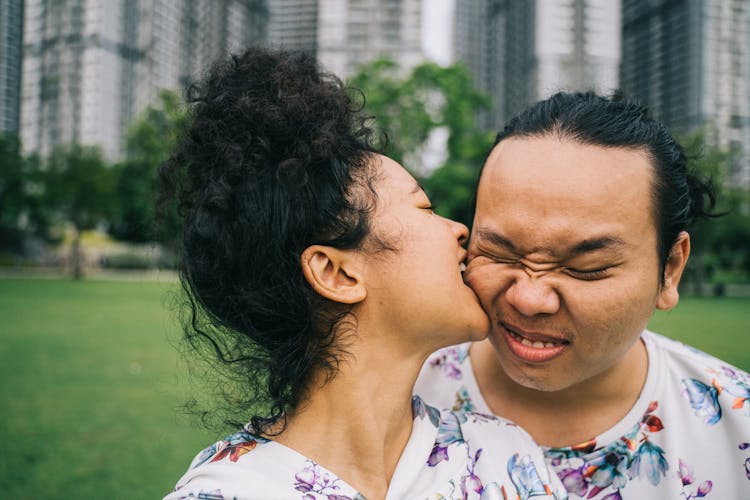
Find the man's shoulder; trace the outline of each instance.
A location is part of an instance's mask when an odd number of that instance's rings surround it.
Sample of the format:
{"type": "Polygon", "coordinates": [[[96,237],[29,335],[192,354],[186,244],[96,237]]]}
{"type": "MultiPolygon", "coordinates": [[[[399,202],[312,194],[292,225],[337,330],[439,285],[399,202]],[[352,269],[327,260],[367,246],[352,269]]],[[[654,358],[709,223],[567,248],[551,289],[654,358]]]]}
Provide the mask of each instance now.
{"type": "Polygon", "coordinates": [[[728,420],[744,429],[750,429],[750,374],[743,370],[707,353],[683,343],[648,331],[644,336],[645,342],[650,343],[649,349],[656,353],[657,358],[661,365],[656,368],[661,374],[660,380],[669,382],[660,384],[660,391],[675,394],[675,385],[679,390],[680,400],[687,404],[696,417],[705,424],[712,426],[720,422],[726,424],[728,420]]]}
{"type": "Polygon", "coordinates": [[[748,373],[744,370],[701,350],[677,340],[649,331],[643,333],[643,338],[650,351],[657,354],[659,362],[668,365],[665,367],[678,372],[683,372],[687,375],[692,373],[697,374],[702,373],[713,374],[720,372],[730,371],[737,377],[747,379],[748,373]]]}

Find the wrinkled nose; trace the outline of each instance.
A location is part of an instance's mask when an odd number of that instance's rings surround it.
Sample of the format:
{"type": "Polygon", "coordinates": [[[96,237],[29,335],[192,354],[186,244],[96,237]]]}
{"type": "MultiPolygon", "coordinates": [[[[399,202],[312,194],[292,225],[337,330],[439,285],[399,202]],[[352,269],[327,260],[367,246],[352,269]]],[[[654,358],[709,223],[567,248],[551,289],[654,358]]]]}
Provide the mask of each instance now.
{"type": "Polygon", "coordinates": [[[521,273],[505,292],[505,297],[508,303],[514,307],[518,312],[525,316],[533,316],[541,314],[554,314],[559,310],[560,304],[560,300],[556,291],[546,283],[544,279],[534,275],[530,276],[525,273],[521,273]]]}

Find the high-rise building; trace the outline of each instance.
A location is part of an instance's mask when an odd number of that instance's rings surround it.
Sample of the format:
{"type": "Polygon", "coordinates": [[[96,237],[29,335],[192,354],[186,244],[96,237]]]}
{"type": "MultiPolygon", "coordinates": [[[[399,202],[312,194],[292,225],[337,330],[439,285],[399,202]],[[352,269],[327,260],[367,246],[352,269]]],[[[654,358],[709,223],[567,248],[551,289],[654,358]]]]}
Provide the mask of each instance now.
{"type": "Polygon", "coordinates": [[[19,126],[21,66],[22,58],[23,0],[3,0],[0,4],[0,134],[17,134],[19,126]]]}
{"type": "Polygon", "coordinates": [[[156,101],[159,90],[163,88],[178,89],[204,69],[214,58],[248,44],[264,41],[267,12],[264,0],[26,0],[21,112],[21,134],[25,149],[46,155],[58,144],[77,143],[100,146],[108,158],[117,159],[123,156],[124,138],[127,126],[137,113],[156,101]]]}
{"type": "Polygon", "coordinates": [[[404,68],[413,67],[425,59],[422,47],[422,0],[270,0],[269,5],[270,16],[269,25],[269,42],[273,46],[306,51],[315,55],[322,66],[343,78],[352,75],[359,66],[382,56],[387,56],[404,68]]]}
{"type": "Polygon", "coordinates": [[[269,0],[269,9],[268,42],[272,47],[282,47],[286,49],[306,52],[313,55],[317,54],[318,16],[318,0],[269,0]]]}
{"type": "Polygon", "coordinates": [[[621,70],[622,87],[626,94],[637,98],[652,109],[655,115],[672,130],[685,133],[702,126],[709,126],[709,138],[715,145],[736,148],[740,153],[730,167],[730,182],[750,188],[750,4],[745,0],[623,0],[622,9],[623,31],[623,56],[621,70]]]}
{"type": "Polygon", "coordinates": [[[497,127],[524,107],[559,90],[595,90],[609,93],[618,87],[618,73],[620,58],[620,0],[534,0],[526,1],[494,0],[456,0],[456,18],[455,41],[456,59],[465,62],[475,78],[477,86],[492,97],[495,104],[492,114],[484,119],[487,125],[497,127]]]}

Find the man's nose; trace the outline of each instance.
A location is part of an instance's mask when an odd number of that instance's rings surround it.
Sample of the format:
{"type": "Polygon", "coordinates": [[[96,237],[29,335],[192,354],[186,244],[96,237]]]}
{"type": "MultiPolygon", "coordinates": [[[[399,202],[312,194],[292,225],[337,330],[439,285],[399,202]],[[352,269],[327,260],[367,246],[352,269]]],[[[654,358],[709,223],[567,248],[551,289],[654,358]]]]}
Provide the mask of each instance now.
{"type": "Polygon", "coordinates": [[[560,299],[557,292],[546,281],[543,275],[534,274],[530,275],[524,272],[520,272],[505,293],[506,300],[511,305],[520,313],[525,316],[532,316],[540,314],[554,314],[559,310],[560,304],[560,299]]]}

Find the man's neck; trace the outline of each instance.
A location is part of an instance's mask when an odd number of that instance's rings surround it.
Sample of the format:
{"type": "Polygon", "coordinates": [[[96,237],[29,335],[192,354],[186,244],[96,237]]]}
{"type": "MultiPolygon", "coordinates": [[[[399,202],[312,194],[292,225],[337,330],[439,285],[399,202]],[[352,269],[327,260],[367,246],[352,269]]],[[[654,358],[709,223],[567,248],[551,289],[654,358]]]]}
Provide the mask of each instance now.
{"type": "Polygon", "coordinates": [[[540,445],[554,447],[574,446],[588,441],[611,428],[626,416],[638,399],[646,379],[648,368],[648,354],[642,341],[637,341],[617,365],[596,377],[559,391],[549,392],[532,389],[519,385],[507,376],[500,366],[496,353],[488,340],[471,346],[472,365],[481,394],[492,412],[515,422],[526,430],[540,445]]]}

